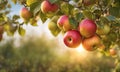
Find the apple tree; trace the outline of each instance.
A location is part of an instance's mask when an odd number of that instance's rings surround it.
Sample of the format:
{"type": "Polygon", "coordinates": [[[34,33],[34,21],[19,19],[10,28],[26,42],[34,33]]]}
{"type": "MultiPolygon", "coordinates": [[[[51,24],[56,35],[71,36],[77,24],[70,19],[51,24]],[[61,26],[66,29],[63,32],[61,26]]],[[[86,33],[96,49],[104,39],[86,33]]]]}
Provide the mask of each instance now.
{"type": "Polygon", "coordinates": [[[75,48],[82,44],[84,48],[88,51],[93,51],[97,50],[102,53],[106,55],[116,56],[115,57],[117,62],[116,71],[119,72],[120,70],[119,64],[120,59],[119,55],[120,49],[120,0],[9,0],[11,1],[15,4],[20,4],[24,6],[21,10],[20,8],[20,15],[13,15],[13,17],[9,17],[10,10],[11,6],[9,1],[7,0],[0,0],[0,40],[2,40],[2,35],[4,32],[8,32],[6,33],[11,36],[17,31],[22,36],[26,35],[25,34],[25,30],[22,26],[25,24],[30,24],[34,26],[36,26],[38,20],[40,20],[44,23],[47,19],[50,19],[50,22],[48,24],[48,28],[53,36],[57,37],[59,34],[63,34],[63,41],[66,46],[70,48],[75,48]],[[24,22],[20,22],[19,19],[22,19],[23,21],[24,22]]]}

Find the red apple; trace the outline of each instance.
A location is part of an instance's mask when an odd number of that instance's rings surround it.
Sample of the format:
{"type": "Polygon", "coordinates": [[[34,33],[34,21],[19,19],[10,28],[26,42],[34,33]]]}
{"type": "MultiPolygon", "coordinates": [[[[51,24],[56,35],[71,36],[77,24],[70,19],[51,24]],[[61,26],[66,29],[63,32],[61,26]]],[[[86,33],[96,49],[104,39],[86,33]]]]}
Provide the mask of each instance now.
{"type": "Polygon", "coordinates": [[[67,15],[63,15],[58,19],[57,23],[58,27],[62,30],[67,31],[71,29],[71,26],[69,22],[69,17],[67,15]]]}
{"type": "Polygon", "coordinates": [[[80,35],[79,31],[75,30],[70,30],[66,32],[63,39],[64,43],[67,47],[74,48],[78,47],[80,44],[82,40],[82,36],[80,35]]]}
{"type": "Polygon", "coordinates": [[[88,51],[92,51],[96,49],[97,49],[97,46],[98,48],[101,43],[100,39],[95,33],[95,35],[89,38],[87,38],[83,39],[82,44],[82,45],[84,48],[85,49],[88,51]]]}
{"type": "Polygon", "coordinates": [[[117,54],[117,50],[115,48],[111,48],[109,51],[111,56],[115,56],[117,54]]]}
{"type": "Polygon", "coordinates": [[[23,7],[20,12],[20,16],[25,20],[29,20],[32,16],[32,14],[27,8],[23,7]]]}
{"type": "Polygon", "coordinates": [[[93,36],[95,34],[97,27],[94,21],[93,21],[89,19],[85,19],[81,21],[79,25],[79,30],[82,36],[86,37],[87,38],[93,36]]]}
{"type": "Polygon", "coordinates": [[[58,5],[53,3],[53,4],[48,1],[50,0],[44,0],[41,4],[41,11],[44,13],[53,13],[57,11],[58,9],[58,5]]]}

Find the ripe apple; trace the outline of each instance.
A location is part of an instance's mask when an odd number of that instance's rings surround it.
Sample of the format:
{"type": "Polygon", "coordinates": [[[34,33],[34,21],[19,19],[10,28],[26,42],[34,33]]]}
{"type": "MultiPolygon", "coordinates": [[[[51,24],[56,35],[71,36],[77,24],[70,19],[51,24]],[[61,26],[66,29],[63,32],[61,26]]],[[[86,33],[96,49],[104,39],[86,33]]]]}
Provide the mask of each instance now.
{"type": "Polygon", "coordinates": [[[98,0],[83,0],[83,4],[86,6],[92,5],[96,3],[98,0]]]}
{"type": "Polygon", "coordinates": [[[87,38],[93,36],[95,34],[97,27],[94,21],[93,21],[89,19],[86,19],[82,20],[79,24],[79,30],[82,36],[86,37],[87,38]]]}
{"type": "Polygon", "coordinates": [[[110,31],[110,26],[108,25],[104,25],[103,27],[99,27],[98,25],[96,33],[100,35],[105,35],[109,33],[110,31]]]}
{"type": "Polygon", "coordinates": [[[67,31],[71,29],[71,26],[69,22],[69,17],[67,15],[64,15],[60,16],[60,17],[57,22],[58,27],[62,30],[67,31]]]}
{"type": "Polygon", "coordinates": [[[4,27],[2,26],[0,26],[0,34],[3,34],[4,31],[4,27]]]}
{"type": "Polygon", "coordinates": [[[41,11],[44,13],[55,13],[58,9],[58,5],[53,3],[53,4],[48,1],[50,0],[44,0],[41,4],[41,11]]]}
{"type": "Polygon", "coordinates": [[[67,47],[74,48],[78,47],[80,44],[82,40],[82,36],[80,35],[79,31],[75,30],[70,30],[66,32],[63,39],[64,43],[67,47]]]}
{"type": "Polygon", "coordinates": [[[109,51],[111,56],[115,56],[117,54],[117,50],[115,48],[111,48],[109,51]]]}
{"type": "Polygon", "coordinates": [[[29,6],[34,3],[38,1],[36,0],[26,0],[26,4],[29,6]]]}
{"type": "Polygon", "coordinates": [[[27,8],[23,7],[20,12],[20,16],[25,20],[29,20],[32,16],[32,14],[27,8]]]}
{"type": "Polygon", "coordinates": [[[92,51],[98,48],[101,43],[100,39],[95,33],[95,35],[89,38],[84,38],[82,41],[82,45],[84,48],[85,49],[88,51],[92,51]]]}

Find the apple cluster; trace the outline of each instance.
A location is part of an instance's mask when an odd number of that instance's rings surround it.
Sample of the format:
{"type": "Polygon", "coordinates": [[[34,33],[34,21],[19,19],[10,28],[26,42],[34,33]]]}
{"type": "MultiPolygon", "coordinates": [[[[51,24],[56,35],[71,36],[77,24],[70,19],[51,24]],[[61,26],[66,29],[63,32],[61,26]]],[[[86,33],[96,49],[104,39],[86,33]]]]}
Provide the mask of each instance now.
{"type": "MultiPolygon", "coordinates": [[[[81,43],[82,45],[87,51],[91,51],[95,50],[103,45],[100,39],[100,38],[96,33],[97,27],[94,21],[86,18],[87,19],[83,19],[80,23],[79,22],[78,29],[73,29],[69,26],[67,27],[65,23],[66,22],[68,22],[63,20],[66,20],[61,18],[61,17],[65,18],[62,16],[58,19],[57,26],[58,24],[58,27],[62,29],[62,28],[67,32],[65,32],[63,40],[65,45],[68,47],[73,48],[74,48],[78,47],[81,43]]],[[[69,25],[70,25],[70,23],[66,23],[69,25]]],[[[68,18],[65,19],[68,20],[68,18]]]]}
{"type": "MultiPolygon", "coordinates": [[[[63,41],[66,46],[70,48],[77,48],[81,43],[85,49],[89,51],[92,51],[96,49],[97,48],[102,46],[102,43],[99,36],[96,34],[97,26],[95,22],[93,20],[86,18],[81,21],[78,26],[77,29],[74,29],[70,23],[69,18],[69,16],[67,15],[64,15],[60,16],[54,16],[49,23],[48,26],[49,29],[54,36],[58,36],[56,35],[61,31],[65,32],[64,33],[64,36],[63,41]]],[[[41,4],[41,10],[44,14],[53,13],[57,12],[59,8],[57,4],[52,3],[52,5],[48,0],[44,0],[41,4]]]]}
{"type": "MultiPolygon", "coordinates": [[[[68,14],[63,14],[57,15],[58,12],[59,14],[60,7],[56,3],[52,3],[48,0],[43,0],[42,2],[41,0],[40,11],[41,13],[49,18],[51,18],[51,20],[48,24],[48,28],[53,35],[56,36],[61,32],[62,34],[63,32],[64,38],[63,36],[63,41],[66,46],[70,48],[76,48],[80,46],[78,45],[82,44],[83,47],[88,51],[92,51],[97,49],[98,48],[103,50],[105,49],[105,45],[103,43],[101,39],[101,36],[104,35],[108,34],[110,31],[110,26],[107,24],[103,25],[102,27],[95,23],[98,23],[94,20],[88,17],[83,18],[83,19],[78,22],[77,20],[76,24],[77,22],[77,27],[75,28],[72,26],[75,24],[71,24],[72,22],[70,20],[71,16],[68,14]]],[[[33,16],[33,15],[27,7],[23,7],[21,10],[20,15],[23,19],[25,21],[29,21],[33,16]]],[[[83,6],[89,6],[94,4],[97,3],[98,0],[84,0],[81,2],[85,5],[83,6]]],[[[31,6],[31,4],[37,2],[37,0],[27,0],[26,4],[29,6],[31,6]]]]}

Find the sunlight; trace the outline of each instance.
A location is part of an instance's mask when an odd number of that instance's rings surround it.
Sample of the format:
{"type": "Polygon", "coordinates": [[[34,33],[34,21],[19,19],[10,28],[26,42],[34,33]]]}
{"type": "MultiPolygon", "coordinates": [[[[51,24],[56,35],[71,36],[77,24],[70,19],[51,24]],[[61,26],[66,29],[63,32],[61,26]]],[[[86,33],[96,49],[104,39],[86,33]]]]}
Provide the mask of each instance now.
{"type": "Polygon", "coordinates": [[[71,61],[76,61],[76,63],[83,62],[86,58],[88,55],[88,51],[86,51],[83,47],[81,43],[80,46],[76,48],[72,49],[70,49],[70,53],[71,61]]]}
{"type": "Polygon", "coordinates": [[[81,43],[80,46],[77,48],[76,49],[77,52],[81,54],[85,54],[87,52],[83,47],[81,43]]]}

